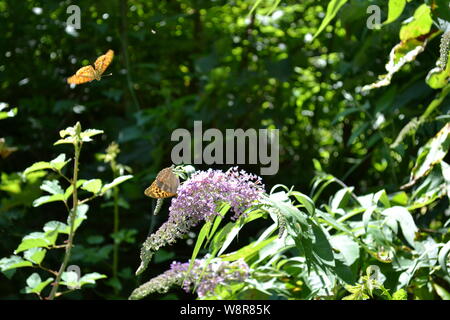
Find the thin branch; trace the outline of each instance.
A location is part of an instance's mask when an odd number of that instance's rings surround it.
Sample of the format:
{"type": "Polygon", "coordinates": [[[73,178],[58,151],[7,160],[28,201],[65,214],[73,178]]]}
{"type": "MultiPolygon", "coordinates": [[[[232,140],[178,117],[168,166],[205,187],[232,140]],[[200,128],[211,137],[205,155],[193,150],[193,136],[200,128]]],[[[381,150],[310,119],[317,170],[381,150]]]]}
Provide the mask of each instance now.
{"type": "Polygon", "coordinates": [[[49,300],[53,300],[57,292],[61,278],[62,274],[66,268],[70,258],[73,241],[75,232],[74,227],[77,210],[79,204],[78,202],[77,185],[79,165],[79,158],[82,145],[82,142],[80,138],[80,142],[74,144],[75,151],[75,155],[73,177],[72,184],[73,188],[73,192],[72,196],[73,202],[73,209],[70,213],[70,217],[69,221],[70,229],[69,236],[66,248],[66,252],[63,261],[60,268],[58,272],[52,289],[48,298],[49,300]]]}

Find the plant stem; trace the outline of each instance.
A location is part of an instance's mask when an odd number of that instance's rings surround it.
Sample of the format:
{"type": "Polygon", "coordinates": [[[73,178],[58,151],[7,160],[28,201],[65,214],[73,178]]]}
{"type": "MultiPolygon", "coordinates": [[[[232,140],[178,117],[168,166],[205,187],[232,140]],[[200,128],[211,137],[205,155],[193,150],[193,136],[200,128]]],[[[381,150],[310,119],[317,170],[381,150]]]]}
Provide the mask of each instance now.
{"type": "MultiPolygon", "coordinates": [[[[119,216],[118,195],[118,187],[114,187],[114,229],[113,231],[116,236],[119,230],[119,216]]],[[[119,245],[118,241],[114,238],[113,255],[113,278],[117,278],[118,267],[119,255],[119,245]]]]}
{"type": "Polygon", "coordinates": [[[53,300],[57,292],[61,278],[62,274],[66,268],[70,258],[73,241],[75,233],[74,225],[77,211],[78,205],[77,184],[78,176],[79,157],[82,145],[82,142],[74,144],[75,152],[74,167],[72,183],[73,188],[73,192],[72,196],[73,202],[72,211],[70,211],[69,224],[70,230],[68,239],[64,258],[59,270],[55,281],[52,289],[48,298],[48,300],[53,300]]]}
{"type": "MultiPolygon", "coordinates": [[[[119,189],[117,186],[113,188],[114,218],[114,222],[113,233],[116,237],[119,230],[119,203],[118,205],[119,197],[119,189]]],[[[119,246],[120,244],[115,237],[113,248],[113,278],[116,279],[118,278],[119,251],[119,246]]],[[[111,162],[111,167],[113,174],[113,178],[116,179],[119,174],[116,163],[115,158],[111,162]]],[[[116,294],[118,293],[118,288],[114,286],[116,294]]]]}
{"type": "Polygon", "coordinates": [[[124,60],[126,71],[126,79],[128,87],[133,102],[134,108],[134,112],[140,109],[139,103],[135,92],[133,87],[133,83],[131,75],[130,64],[128,50],[128,28],[127,15],[128,9],[127,0],[119,0],[119,7],[121,20],[119,28],[122,47],[122,52],[124,60]]]}

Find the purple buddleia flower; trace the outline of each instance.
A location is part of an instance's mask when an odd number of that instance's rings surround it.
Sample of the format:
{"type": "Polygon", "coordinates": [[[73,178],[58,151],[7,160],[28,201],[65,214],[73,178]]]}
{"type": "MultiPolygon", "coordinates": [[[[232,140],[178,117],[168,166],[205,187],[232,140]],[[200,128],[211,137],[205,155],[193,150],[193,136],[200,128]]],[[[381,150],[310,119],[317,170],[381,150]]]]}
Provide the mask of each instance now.
{"type": "Polygon", "coordinates": [[[195,287],[198,297],[203,298],[214,293],[217,286],[222,285],[229,285],[235,283],[241,283],[248,279],[250,271],[249,266],[241,259],[233,262],[223,261],[219,259],[212,259],[207,266],[206,264],[207,259],[196,259],[193,264],[192,268],[188,273],[189,267],[189,263],[172,262],[170,269],[134,290],[129,299],[141,299],[152,293],[166,293],[173,286],[182,286],[187,293],[195,287]]]}
{"type": "Polygon", "coordinates": [[[260,199],[265,188],[261,182],[261,178],[255,175],[249,174],[242,170],[238,171],[238,167],[234,167],[225,172],[218,170],[199,171],[193,174],[191,178],[184,183],[178,188],[177,197],[172,200],[169,210],[169,218],[156,232],[147,238],[141,250],[141,264],[136,274],[142,273],[146,268],[153,254],[160,248],[165,245],[174,243],[192,228],[196,226],[199,222],[212,219],[219,214],[219,208],[224,204],[229,204],[234,214],[231,219],[237,219],[250,207],[260,199]]]}

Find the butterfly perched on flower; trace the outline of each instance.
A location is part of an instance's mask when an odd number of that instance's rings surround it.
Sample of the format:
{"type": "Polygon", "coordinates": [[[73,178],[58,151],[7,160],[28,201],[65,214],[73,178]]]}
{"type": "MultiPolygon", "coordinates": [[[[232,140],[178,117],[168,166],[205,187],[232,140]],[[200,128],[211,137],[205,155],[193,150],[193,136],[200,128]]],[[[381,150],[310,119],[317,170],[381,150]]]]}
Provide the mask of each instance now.
{"type": "Polygon", "coordinates": [[[95,80],[99,81],[101,79],[102,75],[112,61],[114,57],[114,51],[110,49],[107,53],[101,56],[95,61],[94,66],[90,65],[80,68],[76,73],[76,74],[68,78],[67,81],[70,84],[80,84],[88,82],[95,80]]]}
{"type": "Polygon", "coordinates": [[[172,167],[168,167],[160,171],[157,176],[154,182],[145,190],[144,194],[149,197],[160,199],[172,197],[177,195],[177,190],[180,183],[178,176],[173,172],[172,167]]]}

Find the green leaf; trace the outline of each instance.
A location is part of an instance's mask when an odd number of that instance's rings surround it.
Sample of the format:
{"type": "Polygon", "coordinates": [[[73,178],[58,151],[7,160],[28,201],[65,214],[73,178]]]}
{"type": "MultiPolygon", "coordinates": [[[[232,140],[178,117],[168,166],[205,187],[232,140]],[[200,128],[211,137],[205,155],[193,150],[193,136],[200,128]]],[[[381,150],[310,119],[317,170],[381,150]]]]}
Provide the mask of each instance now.
{"type": "Polygon", "coordinates": [[[313,38],[314,39],[323,31],[334,18],[337,14],[340,9],[347,1],[348,0],[331,0],[328,5],[326,15],[321,24],[319,28],[315,34],[313,38]]]}
{"type": "Polygon", "coordinates": [[[33,273],[28,277],[26,281],[27,287],[25,288],[25,292],[28,293],[33,293],[40,294],[41,291],[49,284],[53,281],[53,278],[49,278],[43,282],[42,281],[38,273],[33,273]]]}
{"type": "Polygon", "coordinates": [[[80,286],[78,275],[75,271],[65,271],[61,276],[61,280],[60,284],[69,287],[78,289],[80,286]]]}
{"type": "Polygon", "coordinates": [[[54,144],[54,145],[67,144],[75,144],[77,140],[76,139],[75,137],[67,137],[69,138],[61,139],[57,140],[54,144]]]}
{"type": "Polygon", "coordinates": [[[406,0],[389,0],[388,13],[388,15],[387,20],[382,24],[385,25],[390,24],[399,18],[403,11],[406,5],[406,0]]]}
{"type": "Polygon", "coordinates": [[[63,194],[64,192],[60,185],[58,180],[54,180],[50,181],[49,180],[45,180],[40,187],[41,190],[46,191],[51,194],[54,195],[59,194],[63,194]]]}
{"type": "Polygon", "coordinates": [[[44,170],[48,169],[52,169],[58,171],[62,169],[69,161],[70,163],[70,159],[66,161],[65,158],[65,154],[60,154],[60,155],[51,161],[49,162],[39,162],[35,163],[29,167],[24,171],[24,175],[27,175],[32,172],[44,170]]]}
{"type": "Polygon", "coordinates": [[[50,221],[45,224],[43,230],[47,233],[53,232],[64,233],[68,234],[67,229],[68,231],[68,226],[65,224],[61,222],[57,221],[50,221]]]}
{"type": "Polygon", "coordinates": [[[83,184],[81,187],[81,189],[85,190],[94,194],[98,194],[102,187],[102,181],[99,179],[92,179],[83,183],[83,184]]]}
{"type": "Polygon", "coordinates": [[[328,239],[328,235],[327,235],[326,231],[319,226],[313,225],[312,228],[314,235],[312,246],[312,251],[316,254],[316,258],[320,258],[321,262],[328,266],[334,266],[335,262],[333,253],[332,248],[328,239]]]}
{"type": "Polygon", "coordinates": [[[232,223],[232,227],[228,230],[225,238],[222,242],[217,242],[216,245],[220,243],[220,249],[217,254],[217,255],[221,255],[229,246],[236,237],[244,225],[263,216],[263,212],[259,211],[251,211],[248,215],[243,218],[239,219],[236,223],[232,223]]]}
{"type": "Polygon", "coordinates": [[[64,194],[57,194],[49,196],[48,195],[40,197],[37,199],[33,201],[33,207],[37,207],[42,205],[42,204],[59,201],[64,201],[65,199],[64,194]]]}
{"type": "MultiPolygon", "coordinates": [[[[67,200],[73,193],[73,186],[72,184],[65,190],[64,194],[64,198],[67,200]]],[[[85,183],[87,181],[84,179],[79,179],[77,182],[77,189],[85,183]]]]}
{"type": "Polygon", "coordinates": [[[431,139],[419,150],[417,159],[414,167],[411,172],[410,182],[406,185],[408,186],[412,185],[419,179],[425,176],[430,173],[434,166],[442,161],[448,152],[450,147],[450,121],[431,139]]]}
{"type": "Polygon", "coordinates": [[[371,216],[376,209],[376,206],[371,206],[364,212],[363,217],[363,222],[364,228],[366,231],[367,233],[369,222],[370,222],[371,216]]]}
{"type": "Polygon", "coordinates": [[[340,208],[344,208],[350,196],[354,189],[354,187],[347,187],[349,188],[344,188],[338,191],[334,196],[331,202],[331,209],[334,213],[335,212],[340,208]]]}
{"type": "Polygon", "coordinates": [[[330,242],[333,248],[337,250],[343,255],[344,261],[347,266],[351,266],[359,257],[359,245],[352,239],[348,236],[344,235],[336,235],[331,237],[330,242]]]}
{"type": "Polygon", "coordinates": [[[209,233],[212,226],[212,222],[210,221],[206,221],[199,233],[197,239],[193,252],[191,256],[190,263],[187,272],[188,273],[191,271],[194,264],[194,262],[203,244],[209,233]]]}
{"type": "MultiPolygon", "coordinates": [[[[87,219],[87,212],[89,208],[90,207],[86,204],[82,204],[82,205],[77,206],[77,211],[75,220],[74,225],[74,230],[77,230],[83,221],[87,219]]],[[[68,224],[67,229],[67,233],[71,232],[70,231],[69,224],[70,215],[69,215],[67,223],[68,224]]]]}
{"type": "Polygon", "coordinates": [[[450,275],[450,273],[447,266],[447,262],[448,256],[450,252],[450,241],[443,246],[439,252],[438,260],[442,270],[448,275],[450,275]]]}
{"type": "Polygon", "coordinates": [[[18,268],[24,267],[28,267],[32,266],[32,263],[23,259],[19,256],[17,256],[13,255],[8,258],[4,258],[0,259],[0,269],[2,272],[13,269],[18,268]]]}
{"type": "Polygon", "coordinates": [[[125,181],[130,179],[134,177],[131,175],[123,175],[125,176],[121,176],[113,180],[111,183],[104,185],[102,189],[101,190],[101,194],[105,193],[108,190],[124,182],[125,181]]]}
{"type": "Polygon", "coordinates": [[[266,247],[269,244],[274,241],[278,238],[278,236],[274,236],[270,238],[259,242],[253,242],[249,245],[245,246],[233,253],[225,255],[226,256],[221,257],[223,261],[234,261],[239,259],[243,259],[247,260],[250,259],[258,254],[262,248],[266,247]]]}
{"type": "Polygon", "coordinates": [[[414,247],[415,232],[419,231],[410,213],[406,208],[399,206],[396,206],[383,210],[381,213],[391,219],[393,219],[399,223],[400,227],[405,238],[410,245],[414,247]]]}
{"type": "Polygon", "coordinates": [[[103,274],[100,274],[96,272],[92,273],[90,273],[83,276],[82,276],[80,280],[79,279],[80,286],[82,286],[86,284],[95,284],[96,282],[96,280],[107,278],[107,276],[103,274]]]}
{"type": "Polygon", "coordinates": [[[435,283],[433,283],[433,286],[436,291],[436,293],[440,296],[442,300],[446,300],[446,301],[450,300],[450,292],[449,292],[442,287],[435,283]]]}
{"type": "MultiPolygon", "coordinates": [[[[445,69],[444,69],[440,67],[436,67],[430,70],[426,78],[426,82],[431,88],[435,89],[439,89],[443,88],[448,84],[450,76],[450,63],[447,63],[445,69]]],[[[448,61],[450,61],[450,55],[449,53],[448,61]]]]}
{"type": "Polygon", "coordinates": [[[18,112],[18,108],[14,108],[9,111],[5,112],[0,112],[0,120],[1,120],[12,117],[16,116],[18,112]]]}
{"type": "Polygon", "coordinates": [[[315,211],[315,205],[312,199],[300,192],[294,191],[290,193],[306,208],[310,216],[314,215],[315,211]]]}
{"type": "Polygon", "coordinates": [[[14,117],[16,116],[18,112],[18,108],[13,108],[8,111],[2,111],[4,110],[10,107],[9,106],[7,103],[1,102],[0,103],[0,120],[6,119],[7,118],[14,117]]]}
{"type": "Polygon", "coordinates": [[[56,239],[57,237],[57,233],[53,232],[45,232],[47,233],[39,232],[34,232],[22,238],[22,241],[18,247],[14,252],[16,254],[23,251],[33,248],[42,247],[48,247],[55,244],[56,239]]]}
{"type": "Polygon", "coordinates": [[[86,129],[88,130],[82,131],[80,135],[83,142],[88,142],[92,141],[91,137],[99,134],[103,134],[104,131],[102,130],[90,129],[86,129]]]}
{"type": "Polygon", "coordinates": [[[385,208],[389,208],[391,205],[389,199],[385,190],[383,189],[382,189],[375,194],[373,198],[373,204],[376,205],[379,203],[377,202],[381,202],[385,208]]]}
{"type": "Polygon", "coordinates": [[[413,20],[409,22],[402,26],[400,33],[400,38],[403,42],[411,39],[415,39],[430,32],[433,22],[431,14],[431,9],[427,4],[423,4],[417,8],[414,14],[413,20]]]}
{"type": "Polygon", "coordinates": [[[45,249],[41,248],[32,248],[30,249],[25,251],[24,254],[24,258],[29,261],[33,262],[35,264],[40,265],[45,256],[47,251],[45,249]]]}
{"type": "Polygon", "coordinates": [[[392,296],[392,300],[407,300],[407,292],[403,289],[399,289],[398,291],[394,292],[394,294],[392,296]]]}
{"type": "Polygon", "coordinates": [[[379,80],[371,84],[365,86],[360,90],[366,91],[385,86],[389,85],[395,73],[396,73],[405,65],[410,62],[414,61],[418,55],[424,51],[426,46],[428,42],[428,38],[424,40],[412,38],[406,41],[402,41],[395,46],[394,46],[389,55],[389,60],[385,67],[388,73],[383,75],[379,76],[379,80]]]}

